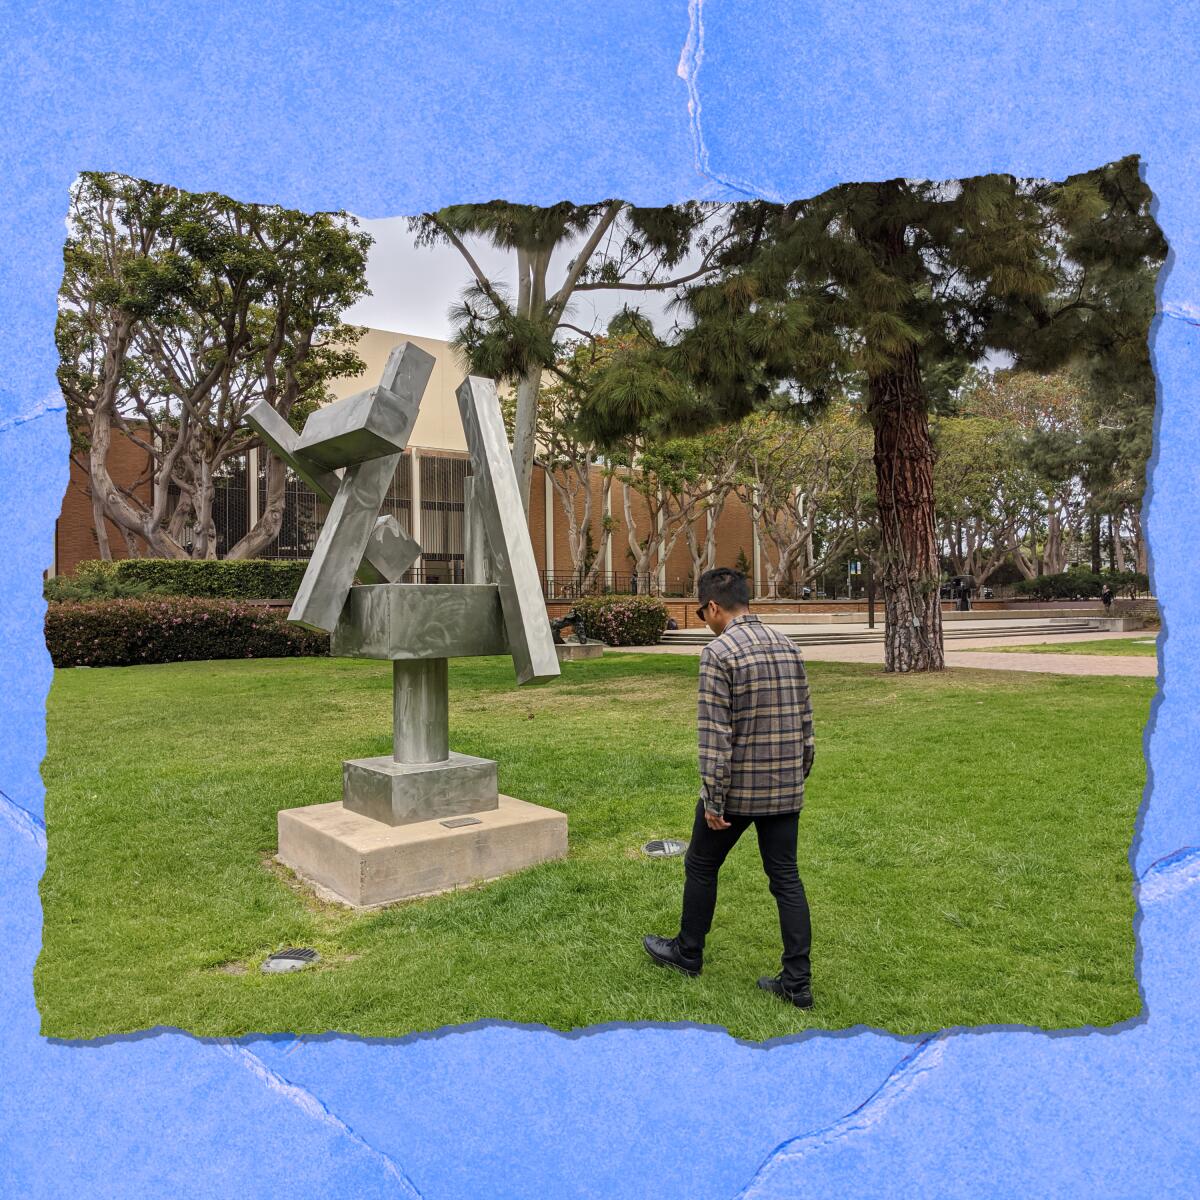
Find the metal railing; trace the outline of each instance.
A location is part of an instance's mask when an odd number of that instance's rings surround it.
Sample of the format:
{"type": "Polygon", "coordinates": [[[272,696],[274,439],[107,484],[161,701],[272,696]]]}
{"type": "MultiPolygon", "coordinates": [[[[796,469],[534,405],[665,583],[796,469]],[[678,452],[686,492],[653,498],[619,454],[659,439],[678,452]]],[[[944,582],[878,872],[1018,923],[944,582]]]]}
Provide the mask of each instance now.
{"type": "Polygon", "coordinates": [[[653,572],[648,580],[631,572],[615,572],[607,578],[603,573],[589,582],[586,575],[557,573],[541,571],[540,576],[544,597],[550,600],[567,600],[586,595],[634,595],[641,594],[667,598],[687,598],[694,594],[691,576],[661,578],[653,572]]]}

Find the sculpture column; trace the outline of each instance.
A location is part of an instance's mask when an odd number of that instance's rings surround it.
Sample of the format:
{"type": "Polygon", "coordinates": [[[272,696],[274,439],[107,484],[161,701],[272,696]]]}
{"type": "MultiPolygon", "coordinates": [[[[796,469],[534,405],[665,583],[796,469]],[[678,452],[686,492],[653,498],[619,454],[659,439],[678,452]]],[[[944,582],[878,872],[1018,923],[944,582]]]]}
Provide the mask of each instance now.
{"type": "Polygon", "coordinates": [[[413,660],[393,660],[393,758],[396,762],[417,764],[445,762],[449,757],[448,716],[448,661],[444,658],[413,660]]]}

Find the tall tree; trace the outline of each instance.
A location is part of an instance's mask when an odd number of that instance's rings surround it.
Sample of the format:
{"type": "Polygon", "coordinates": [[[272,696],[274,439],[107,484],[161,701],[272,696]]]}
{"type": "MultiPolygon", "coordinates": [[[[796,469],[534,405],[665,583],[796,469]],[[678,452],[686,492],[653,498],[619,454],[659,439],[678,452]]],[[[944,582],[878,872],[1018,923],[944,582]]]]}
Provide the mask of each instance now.
{"type": "MultiPolygon", "coordinates": [[[[1017,452],[1037,487],[1037,500],[1022,524],[1012,524],[1006,531],[1010,558],[1025,579],[1064,571],[1072,553],[1078,551],[1074,537],[1088,504],[1085,486],[1087,430],[1084,425],[1088,399],[1083,377],[1076,370],[1064,369],[1043,375],[1027,370],[1004,370],[976,375],[958,399],[963,419],[983,421],[982,430],[992,426],[1013,430],[1019,440],[1017,452]]],[[[953,503],[943,488],[946,508],[953,503]]]]}
{"type": "Polygon", "coordinates": [[[1026,315],[1027,328],[1016,330],[1015,343],[1022,348],[1021,364],[1032,370],[1065,362],[1079,379],[1083,392],[1081,454],[1081,477],[1087,496],[1090,550],[1094,569],[1099,567],[1101,518],[1130,514],[1138,556],[1138,570],[1146,570],[1145,543],[1140,530],[1140,513],[1150,456],[1156,388],[1150,360],[1148,330],[1155,307],[1154,288],[1167,251],[1166,241],[1150,214],[1151,193],[1140,176],[1139,160],[1132,157],[1044,189],[1057,221],[1055,229],[1064,275],[1059,311],[1053,315],[1035,309],[1026,315]]]}
{"type": "MultiPolygon", "coordinates": [[[[1151,291],[1123,283],[1153,277],[1157,233],[1149,214],[1149,196],[1132,159],[1056,185],[998,175],[939,184],[900,180],[839,186],[813,199],[782,205],[753,202],[736,205],[719,251],[722,273],[689,289],[687,301],[694,323],[657,356],[694,382],[708,400],[711,421],[737,418],[764,401],[781,382],[792,390],[798,412],[812,411],[844,387],[857,394],[873,430],[885,621],[886,671],[937,670],[944,665],[938,596],[939,566],[929,413],[949,403],[965,372],[996,348],[1043,370],[1078,355],[1139,363],[1135,347],[1149,329],[1151,291]],[[1106,237],[1105,220],[1119,212],[1122,235],[1106,237]],[[1111,269],[1100,267],[1114,256],[1123,260],[1111,269]]],[[[629,384],[616,379],[610,393],[597,387],[597,401],[618,410],[629,384]]]]}
{"type": "Polygon", "coordinates": [[[664,568],[680,538],[703,517],[707,504],[722,483],[704,474],[705,464],[694,441],[680,438],[660,440],[653,437],[632,437],[610,448],[608,456],[621,489],[623,515],[628,549],[641,592],[651,591],[653,571],[664,568]],[[640,513],[634,499],[640,498],[640,513]]]}
{"type": "Polygon", "coordinates": [[[696,505],[696,516],[684,526],[684,531],[692,566],[691,573],[693,589],[700,575],[716,566],[717,538],[721,518],[730,496],[734,495],[741,480],[754,442],[755,432],[748,421],[723,426],[687,439],[688,452],[696,462],[694,478],[702,483],[703,494],[696,505]],[[703,524],[703,537],[698,529],[703,524]]]}
{"type": "Polygon", "coordinates": [[[972,575],[979,584],[984,582],[1010,557],[1012,544],[1039,515],[1040,492],[1035,474],[1030,468],[1021,430],[1007,422],[979,416],[945,417],[933,423],[937,458],[934,471],[935,496],[941,544],[957,575],[972,575]]]}
{"type": "Polygon", "coordinates": [[[744,418],[745,446],[738,490],[759,532],[770,598],[778,596],[785,581],[802,588],[858,543],[858,531],[872,514],[867,485],[872,461],[869,436],[854,412],[843,403],[831,405],[813,421],[802,425],[771,411],[744,418]]]}
{"type": "Polygon", "coordinates": [[[513,428],[513,460],[524,505],[527,512],[536,437],[536,411],[543,374],[562,373],[555,342],[562,330],[591,338],[597,331],[573,325],[567,319],[573,298],[591,291],[647,292],[673,289],[710,273],[722,240],[709,229],[720,210],[712,204],[690,203],[664,208],[638,208],[616,199],[597,204],[561,203],[544,208],[500,202],[453,206],[411,220],[418,244],[448,243],[458,249],[474,278],[451,315],[456,328],[454,341],[475,372],[516,383],[516,410],[513,428]],[[486,273],[468,244],[476,238],[515,255],[516,291],[486,273]],[[551,283],[555,255],[569,256],[551,283]]]}
{"type": "MultiPolygon", "coordinates": [[[[59,374],[78,460],[87,471],[101,531],[106,518],[158,556],[217,556],[213,501],[221,466],[254,442],[241,422],[248,405],[263,398],[285,417],[297,422],[326,396],[328,379],[363,368],[351,345],[359,333],[339,323],[340,312],[366,292],[365,265],[369,240],[344,215],[304,213],[240,203],[215,194],[195,194],[110,174],[84,174],[73,189],[58,326],[59,374]],[[114,430],[143,448],[150,464],[151,499],[113,481],[106,462],[114,430]]],[[[261,551],[278,533],[284,505],[286,469],[269,454],[265,505],[258,521],[227,555],[244,558],[261,551]]]]}
{"type": "MultiPolygon", "coordinates": [[[[597,449],[579,423],[581,392],[597,353],[603,353],[603,342],[591,343],[576,340],[561,347],[559,358],[570,360],[565,376],[542,388],[536,415],[535,462],[544,472],[547,484],[553,491],[566,524],[574,587],[584,594],[592,589],[602,568],[612,533],[612,523],[601,518],[599,546],[591,536],[594,514],[593,472],[600,470],[607,488],[610,477],[607,465],[599,461],[597,449]]],[[[502,401],[510,436],[515,423],[517,398],[508,393],[502,401]]]]}

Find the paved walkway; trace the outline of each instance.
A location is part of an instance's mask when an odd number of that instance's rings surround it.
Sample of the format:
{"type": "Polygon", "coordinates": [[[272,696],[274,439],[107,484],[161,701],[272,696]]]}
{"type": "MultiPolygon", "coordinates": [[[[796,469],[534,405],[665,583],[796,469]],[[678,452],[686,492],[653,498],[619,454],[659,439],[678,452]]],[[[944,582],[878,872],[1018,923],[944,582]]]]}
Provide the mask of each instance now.
{"type": "MultiPolygon", "coordinates": [[[[1026,645],[1062,642],[1145,639],[1154,636],[1152,632],[1116,633],[1028,635],[1005,638],[957,639],[946,642],[945,661],[949,668],[990,669],[1072,675],[1094,675],[1154,677],[1158,674],[1158,658],[1147,656],[1091,655],[1082,654],[962,652],[974,647],[989,649],[1002,645],[1026,645]]],[[[861,662],[883,664],[883,647],[881,643],[859,643],[855,644],[814,645],[802,647],[805,659],[813,661],[861,662]]],[[[699,655],[702,646],[656,646],[621,648],[633,652],[699,655]]]]}

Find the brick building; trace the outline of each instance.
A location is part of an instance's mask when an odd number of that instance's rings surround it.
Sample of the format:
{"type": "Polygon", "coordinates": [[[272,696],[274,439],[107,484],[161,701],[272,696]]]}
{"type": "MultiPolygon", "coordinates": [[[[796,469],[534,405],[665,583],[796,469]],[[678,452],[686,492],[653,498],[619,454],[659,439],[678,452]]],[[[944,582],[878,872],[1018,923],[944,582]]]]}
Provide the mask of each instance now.
{"type": "MultiPolygon", "coordinates": [[[[391,348],[409,339],[433,355],[436,363],[412,435],[385,506],[424,549],[413,576],[431,582],[450,582],[461,577],[463,554],[463,481],[467,473],[466,445],[454,392],[466,372],[447,342],[370,328],[356,347],[366,366],[362,375],[336,379],[329,389],[340,400],[379,379],[391,348]]],[[[531,486],[529,525],[536,560],[548,597],[570,595],[573,575],[567,523],[559,499],[540,468],[535,468],[531,486]]],[[[264,449],[230,460],[223,470],[214,507],[218,528],[218,556],[252,527],[265,500],[264,449]]],[[[591,545],[602,548],[604,516],[610,516],[613,528],[599,577],[610,590],[629,590],[633,573],[621,485],[617,480],[606,482],[598,466],[592,468],[591,545]]],[[[53,573],[72,574],[80,561],[100,557],[86,475],[74,464],[56,531],[53,573]]],[[[310,553],[325,513],[305,484],[289,477],[284,518],[278,538],[266,554],[277,557],[305,557],[310,553]]],[[[731,496],[718,520],[716,535],[717,562],[732,566],[742,554],[752,564],[758,591],[764,580],[751,514],[736,496],[731,496]]],[[[131,442],[115,434],[110,452],[110,470],[117,481],[129,487],[140,479],[139,494],[149,499],[148,456],[131,442]]],[[[680,536],[666,561],[653,564],[652,587],[667,594],[690,594],[692,565],[686,538],[680,536]]],[[[633,493],[631,510],[639,538],[648,533],[649,519],[643,498],[633,493]]],[[[107,522],[112,557],[123,557],[129,552],[120,529],[107,522]]],[[[707,530],[696,530],[702,543],[707,530]]]]}

